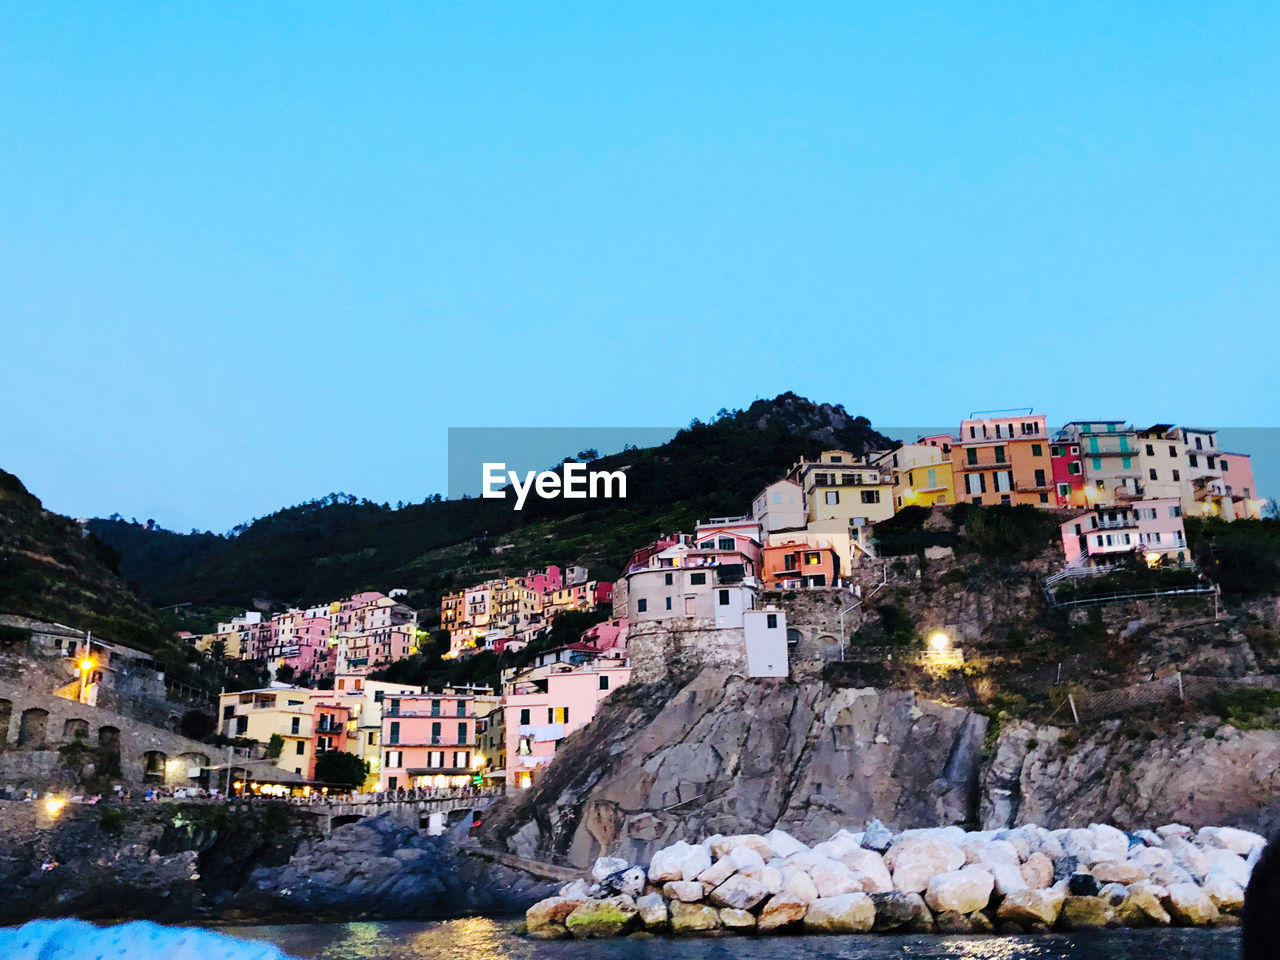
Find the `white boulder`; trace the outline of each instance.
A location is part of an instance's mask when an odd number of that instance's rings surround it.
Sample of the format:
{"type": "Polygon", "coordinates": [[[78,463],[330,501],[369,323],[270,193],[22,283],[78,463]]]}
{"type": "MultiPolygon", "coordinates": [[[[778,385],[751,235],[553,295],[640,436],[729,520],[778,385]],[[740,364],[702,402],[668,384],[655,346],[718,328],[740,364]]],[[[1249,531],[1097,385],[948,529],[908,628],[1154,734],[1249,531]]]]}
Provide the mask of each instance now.
{"type": "Polygon", "coordinates": [[[1203,889],[1219,910],[1235,912],[1241,909],[1244,904],[1244,891],[1241,886],[1223,874],[1211,872],[1203,885],[1203,889]]]}
{"type": "Polygon", "coordinates": [[[899,840],[889,850],[885,857],[885,863],[891,868],[895,888],[902,892],[922,892],[927,889],[930,879],[934,876],[959,870],[965,864],[965,855],[959,847],[943,840],[930,837],[916,836],[899,840]]]}
{"type": "Polygon", "coordinates": [[[592,880],[599,882],[614,874],[627,869],[630,865],[627,860],[615,857],[601,857],[596,860],[591,869],[590,874],[592,880]]]}
{"type": "Polygon", "coordinates": [[[994,885],[994,879],[986,869],[970,865],[961,869],[936,875],[929,880],[925,894],[925,900],[928,906],[936,912],[949,911],[966,914],[985,908],[990,900],[994,885]]]}
{"type": "Polygon", "coordinates": [[[840,856],[839,861],[844,864],[858,881],[862,892],[869,893],[883,893],[892,892],[894,888],[892,877],[881,855],[870,849],[860,848],[840,856]]]}
{"type": "Polygon", "coordinates": [[[775,829],[764,835],[763,839],[769,844],[773,856],[785,858],[797,853],[809,850],[808,846],[797,840],[789,834],[779,829],[775,829]]]}
{"type": "Polygon", "coordinates": [[[804,926],[819,932],[840,934],[863,933],[871,930],[875,920],[876,912],[874,904],[869,896],[863,893],[850,893],[832,897],[820,898],[810,903],[804,917],[804,926]]]}
{"type": "Polygon", "coordinates": [[[739,873],[734,875],[710,892],[708,900],[717,906],[745,910],[749,910],[765,899],[769,892],[760,878],[739,873]]]}
{"type": "Polygon", "coordinates": [[[830,898],[862,891],[861,882],[843,863],[827,858],[819,858],[808,871],[817,891],[819,898],[830,898]]]}
{"type": "Polygon", "coordinates": [[[649,880],[656,884],[673,880],[692,881],[701,873],[712,865],[709,852],[701,845],[693,846],[684,841],[678,842],[654,853],[649,868],[649,880]]]}

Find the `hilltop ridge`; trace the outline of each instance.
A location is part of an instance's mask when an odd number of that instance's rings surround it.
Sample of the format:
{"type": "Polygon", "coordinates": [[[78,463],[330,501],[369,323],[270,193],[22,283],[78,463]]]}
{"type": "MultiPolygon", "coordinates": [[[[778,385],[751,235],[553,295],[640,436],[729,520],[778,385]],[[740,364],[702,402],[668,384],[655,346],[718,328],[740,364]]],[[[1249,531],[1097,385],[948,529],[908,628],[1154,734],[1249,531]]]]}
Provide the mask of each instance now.
{"type": "Polygon", "coordinates": [[[284,509],[240,526],[228,534],[179,533],[117,517],[90,520],[88,529],[120,553],[120,568],[154,604],[243,605],[259,597],[282,604],[306,604],[367,589],[406,588],[411,604],[429,610],[443,592],[478,576],[503,574],[546,563],[587,562],[604,577],[614,576],[631,550],[659,532],[689,525],[696,517],[740,512],[745,502],[799,459],[836,446],[858,454],[895,445],[864,417],[852,415],[839,404],[817,403],[789,392],[738,410],[720,410],[710,422],[694,421],[663,446],[622,451],[594,461],[600,469],[628,468],[627,501],[531,500],[521,513],[500,501],[478,499],[444,500],[435,497],[395,507],[338,493],[284,509]],[[509,547],[498,557],[491,552],[495,545],[509,547]]]}

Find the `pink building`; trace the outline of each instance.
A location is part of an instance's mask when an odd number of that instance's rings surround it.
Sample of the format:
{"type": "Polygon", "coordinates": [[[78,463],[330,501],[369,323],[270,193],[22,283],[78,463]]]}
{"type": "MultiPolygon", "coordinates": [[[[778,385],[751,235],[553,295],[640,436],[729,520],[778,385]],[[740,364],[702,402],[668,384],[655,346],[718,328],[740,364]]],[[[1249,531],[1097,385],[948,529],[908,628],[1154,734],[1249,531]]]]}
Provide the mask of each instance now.
{"type": "Polygon", "coordinates": [[[616,657],[598,657],[578,663],[559,661],[532,668],[504,685],[503,709],[506,731],[505,779],[508,787],[530,787],[543,767],[554,759],[559,742],[590,722],[602,701],[615,689],[629,681],[631,670],[625,659],[616,657]]]}
{"type": "Polygon", "coordinates": [[[1127,505],[1101,505],[1096,508],[1062,523],[1060,529],[1067,566],[1080,566],[1108,564],[1125,555],[1133,554],[1140,546],[1139,528],[1131,507],[1127,505]]]}
{"type": "Polygon", "coordinates": [[[1159,559],[1167,562],[1186,563],[1189,559],[1180,497],[1136,500],[1131,506],[1138,525],[1141,550],[1149,563],[1159,559]]]}
{"type": "Polygon", "coordinates": [[[1189,561],[1180,499],[1176,498],[1137,500],[1129,504],[1104,504],[1063,522],[1060,528],[1066,562],[1069,567],[1109,564],[1128,555],[1141,554],[1150,564],[1159,561],[1181,563],[1189,561]]]}
{"type": "Polygon", "coordinates": [[[384,791],[400,788],[457,786],[470,784],[476,745],[477,721],[474,696],[447,692],[440,694],[386,694],[383,701],[381,738],[382,752],[379,788],[384,791]]]}

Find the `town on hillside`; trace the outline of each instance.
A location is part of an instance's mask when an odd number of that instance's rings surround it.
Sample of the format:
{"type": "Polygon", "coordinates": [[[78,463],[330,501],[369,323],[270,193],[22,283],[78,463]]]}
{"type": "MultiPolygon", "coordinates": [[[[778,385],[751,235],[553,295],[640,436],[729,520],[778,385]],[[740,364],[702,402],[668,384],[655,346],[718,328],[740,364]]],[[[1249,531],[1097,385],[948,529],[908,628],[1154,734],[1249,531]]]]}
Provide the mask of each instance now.
{"type": "MultiPolygon", "coordinates": [[[[1191,569],[1183,517],[1255,519],[1263,512],[1248,454],[1220,449],[1215,431],[1159,423],[1142,429],[1120,420],[1081,420],[1050,432],[1044,415],[1020,410],[974,414],[962,420],[956,435],[924,436],[891,449],[859,455],[832,449],[796,464],[757,493],[738,516],[710,518],[636,548],[616,582],[593,580],[585,566],[552,566],[473,584],[441,597],[440,618],[451,659],[526,652],[501,674],[499,687],[453,686],[434,690],[371,676],[417,653],[426,634],[401,590],[370,591],[272,615],[250,610],[203,635],[179,634],[199,652],[266,665],[268,685],[219,695],[216,735],[240,752],[220,762],[214,751],[185,750],[182,764],[146,768],[149,782],[173,787],[253,794],[310,796],[336,788],[325,772],[327,754],[352,754],[366,773],[356,792],[397,796],[409,791],[530,788],[543,774],[563,741],[592,720],[602,702],[627,682],[658,680],[674,656],[670,638],[757,677],[787,677],[800,635],[794,624],[806,594],[844,589],[861,598],[861,572],[876,568],[878,526],[910,509],[959,504],[1026,506],[1054,513],[1062,537],[1062,578],[1086,578],[1125,559],[1152,568],[1191,569]],[[600,619],[571,642],[546,646],[554,620],[570,611],[595,611],[600,619]]],[[[84,637],[56,650],[78,666],[59,695],[93,707],[102,677],[102,641],[84,637]]],[[[848,638],[842,620],[828,631],[848,638]]]]}

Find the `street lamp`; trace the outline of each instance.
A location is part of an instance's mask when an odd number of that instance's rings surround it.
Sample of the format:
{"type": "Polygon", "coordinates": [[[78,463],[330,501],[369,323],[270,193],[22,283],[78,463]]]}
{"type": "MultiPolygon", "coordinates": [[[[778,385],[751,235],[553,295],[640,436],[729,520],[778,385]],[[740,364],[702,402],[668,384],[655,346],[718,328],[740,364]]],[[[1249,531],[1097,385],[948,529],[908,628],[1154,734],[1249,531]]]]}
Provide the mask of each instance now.
{"type": "Polygon", "coordinates": [[[94,667],[94,663],[90,657],[86,656],[79,661],[78,666],[80,673],[80,683],[78,701],[81,703],[88,703],[87,698],[88,682],[90,674],[94,667]]]}
{"type": "Polygon", "coordinates": [[[942,653],[948,650],[951,646],[951,641],[949,636],[943,631],[936,631],[929,636],[928,642],[931,650],[937,653],[942,653]]]}

